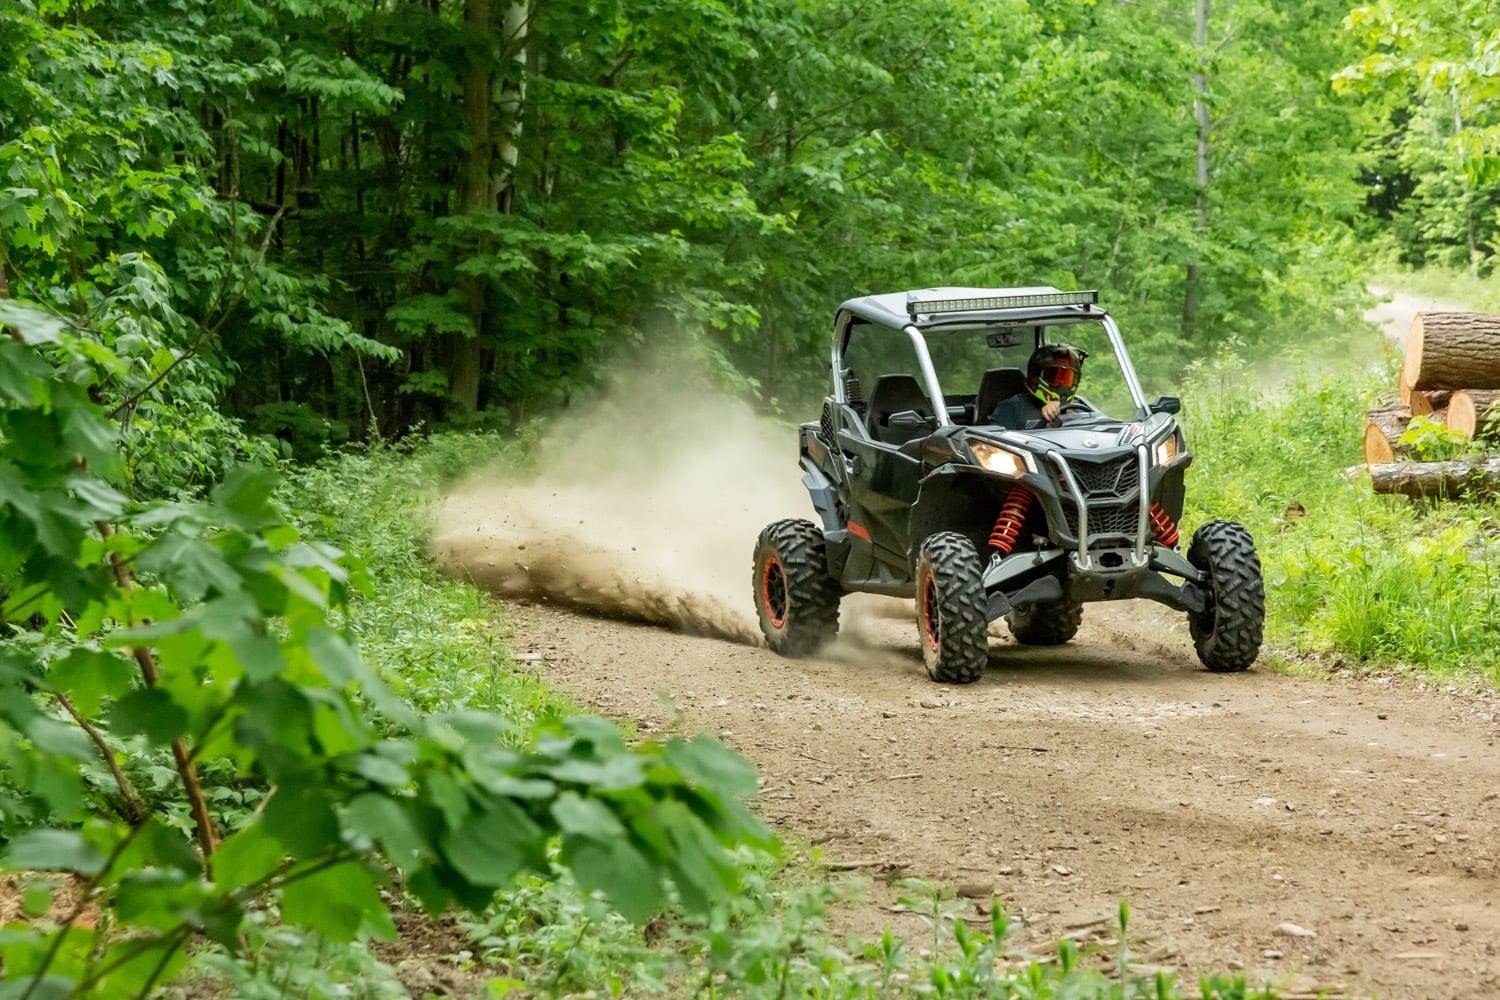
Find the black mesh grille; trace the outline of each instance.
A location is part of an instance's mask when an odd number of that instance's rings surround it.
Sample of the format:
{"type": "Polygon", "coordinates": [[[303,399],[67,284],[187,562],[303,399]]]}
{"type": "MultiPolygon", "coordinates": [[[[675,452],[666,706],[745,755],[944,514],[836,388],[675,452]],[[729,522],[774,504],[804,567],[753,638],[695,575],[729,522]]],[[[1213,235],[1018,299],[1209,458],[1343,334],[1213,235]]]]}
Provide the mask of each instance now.
{"type": "MultiPolygon", "coordinates": [[[[1138,504],[1133,502],[1121,504],[1089,504],[1089,531],[1091,535],[1105,533],[1122,533],[1134,537],[1138,529],[1140,512],[1138,504]]],[[[1069,531],[1075,538],[1078,534],[1078,519],[1076,507],[1072,502],[1064,502],[1063,507],[1069,531]]]]}
{"type": "MultiPolygon", "coordinates": [[[[1068,463],[1081,491],[1088,500],[1121,499],[1134,493],[1137,489],[1139,474],[1138,459],[1133,455],[1128,455],[1105,462],[1091,462],[1074,459],[1068,463]]],[[[1066,492],[1068,484],[1059,469],[1057,475],[1059,483],[1066,492]]]]}
{"type": "MultiPolygon", "coordinates": [[[[1089,534],[1121,533],[1134,537],[1139,529],[1139,462],[1137,456],[1132,454],[1101,462],[1092,462],[1075,459],[1069,460],[1069,466],[1089,507],[1089,534]]],[[[1057,477],[1063,493],[1063,508],[1070,533],[1077,537],[1079,530],[1077,511],[1065,478],[1058,469],[1057,477]]]]}
{"type": "Polygon", "coordinates": [[[835,442],[833,402],[826,399],[822,409],[820,421],[820,429],[821,435],[825,442],[831,443],[835,442]]]}

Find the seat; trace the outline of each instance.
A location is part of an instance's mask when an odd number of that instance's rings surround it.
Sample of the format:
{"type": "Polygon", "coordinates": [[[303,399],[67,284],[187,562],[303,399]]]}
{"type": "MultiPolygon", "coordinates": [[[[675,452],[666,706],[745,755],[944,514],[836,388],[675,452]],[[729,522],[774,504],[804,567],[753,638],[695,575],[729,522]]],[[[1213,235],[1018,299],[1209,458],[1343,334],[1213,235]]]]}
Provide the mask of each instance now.
{"type": "Polygon", "coordinates": [[[975,401],[975,424],[985,424],[989,422],[990,415],[1000,402],[1026,389],[1026,375],[1021,369],[1006,367],[988,369],[982,377],[975,401]]]}
{"type": "Polygon", "coordinates": [[[867,406],[867,425],[873,438],[884,443],[900,445],[918,436],[925,436],[925,431],[919,435],[913,433],[913,428],[891,428],[890,417],[894,414],[912,410],[929,421],[933,416],[931,400],[913,375],[908,374],[880,375],[869,395],[867,406]]]}

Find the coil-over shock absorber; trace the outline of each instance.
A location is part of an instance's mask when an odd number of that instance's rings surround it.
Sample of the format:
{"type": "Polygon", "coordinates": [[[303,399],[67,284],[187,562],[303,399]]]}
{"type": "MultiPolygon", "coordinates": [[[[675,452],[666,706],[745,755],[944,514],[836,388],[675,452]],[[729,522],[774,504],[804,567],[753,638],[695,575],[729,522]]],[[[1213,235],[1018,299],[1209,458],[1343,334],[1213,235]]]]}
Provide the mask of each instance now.
{"type": "Polygon", "coordinates": [[[1157,502],[1153,502],[1149,511],[1149,519],[1154,536],[1159,544],[1169,547],[1175,545],[1181,536],[1179,530],[1168,514],[1157,502]]]}
{"type": "Polygon", "coordinates": [[[989,537],[989,545],[1003,555],[1012,553],[1020,534],[1025,520],[1035,502],[1035,495],[1023,485],[1014,485],[1003,502],[989,537]]]}

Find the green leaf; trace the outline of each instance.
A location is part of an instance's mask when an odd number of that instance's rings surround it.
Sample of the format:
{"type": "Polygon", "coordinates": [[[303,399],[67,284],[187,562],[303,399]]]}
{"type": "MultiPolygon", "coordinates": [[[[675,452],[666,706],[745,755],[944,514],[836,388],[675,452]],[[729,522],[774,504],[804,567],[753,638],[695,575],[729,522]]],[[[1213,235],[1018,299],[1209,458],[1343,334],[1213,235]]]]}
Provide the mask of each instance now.
{"type": "Polygon", "coordinates": [[[96,876],[103,870],[107,860],[104,854],[85,840],[81,834],[72,830],[41,829],[29,831],[16,838],[10,845],[9,865],[13,868],[41,871],[67,871],[96,876]]]}
{"type": "Polygon", "coordinates": [[[257,821],[237,831],[222,842],[212,859],[214,882],[222,890],[234,890],[258,883],[276,871],[285,856],[285,846],[267,831],[262,823],[257,821]]]}
{"type": "Polygon", "coordinates": [[[467,817],[461,826],[447,835],[442,842],[444,852],[453,867],[470,882],[480,886],[499,887],[507,885],[526,860],[535,856],[543,836],[541,829],[515,805],[505,799],[496,799],[467,817]]]}
{"type": "Polygon", "coordinates": [[[756,794],[758,787],[757,771],[752,763],[712,738],[699,737],[688,741],[674,738],[666,743],[664,750],[667,761],[686,776],[723,795],[746,799],[756,794]]]}
{"type": "Polygon", "coordinates": [[[398,867],[409,871],[415,869],[431,848],[426,839],[404,806],[387,796],[376,793],[364,793],[355,798],[344,810],[344,821],[347,829],[381,845],[387,858],[398,867]]]}
{"type": "Polygon", "coordinates": [[[123,736],[143,734],[155,745],[168,744],[187,732],[188,714],[182,707],[177,705],[168,692],[161,688],[143,688],[131,692],[115,702],[108,713],[111,729],[115,734],[123,736]]]}
{"type": "Polygon", "coordinates": [[[619,839],[608,843],[584,842],[566,850],[565,859],[579,885],[587,891],[602,891],[617,910],[633,922],[644,923],[659,912],[665,903],[657,871],[638,850],[626,840],[619,839]]]}
{"type": "Polygon", "coordinates": [[[551,807],[551,813],[564,833],[578,837],[608,842],[626,835],[625,829],[613,812],[602,803],[596,800],[584,798],[573,792],[569,791],[561,794],[551,807]]]}
{"type": "Polygon", "coordinates": [[[281,913],[283,922],[312,929],[336,942],[346,942],[354,939],[363,928],[384,940],[396,937],[396,929],[378,890],[375,874],[363,863],[347,862],[335,865],[301,878],[296,877],[282,888],[281,913]]]}
{"type": "Polygon", "coordinates": [[[39,918],[47,914],[51,909],[57,884],[51,880],[29,880],[26,884],[23,895],[22,909],[26,916],[33,918],[39,918]]]}
{"type": "Polygon", "coordinates": [[[86,717],[97,716],[104,698],[118,698],[130,691],[137,672],[135,666],[121,657],[96,649],[77,647],[52,664],[47,676],[48,682],[53,689],[66,694],[80,713],[86,717]]]}
{"type": "Polygon", "coordinates": [[[340,844],[339,826],[334,809],[335,789],[318,782],[307,774],[282,779],[275,791],[265,801],[261,818],[268,833],[282,842],[298,858],[314,857],[340,844]]]}

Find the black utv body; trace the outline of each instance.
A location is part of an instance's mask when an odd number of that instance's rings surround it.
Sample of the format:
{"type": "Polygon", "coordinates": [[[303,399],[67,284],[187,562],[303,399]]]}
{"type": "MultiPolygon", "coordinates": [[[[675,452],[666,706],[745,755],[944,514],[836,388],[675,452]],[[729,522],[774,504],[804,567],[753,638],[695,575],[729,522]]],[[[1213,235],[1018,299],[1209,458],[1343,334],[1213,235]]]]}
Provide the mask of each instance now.
{"type": "Polygon", "coordinates": [[[754,551],[754,587],[760,625],[771,648],[791,657],[811,653],[837,633],[840,597],[854,591],[913,598],[928,675],[945,684],[977,681],[987,663],[988,623],[1003,616],[1018,642],[1039,645],[1066,643],[1079,630],[1083,603],[1145,597],[1186,613],[1199,658],[1211,671],[1243,671],[1258,656],[1265,614],[1260,565],[1249,532],[1234,522],[1214,521],[1199,527],[1184,555],[1177,528],[1184,502],[1184,472],[1192,461],[1174,417],[1181,404],[1169,396],[1146,402],[1117,326],[1092,293],[1042,288],[939,288],[850,299],[837,310],[832,345],[832,388],[818,421],[800,427],[800,465],[819,521],[781,520],[764,529],[754,551]],[[998,402],[1027,389],[1026,361],[1038,345],[1087,344],[1084,393],[1068,402],[1052,427],[1004,428],[987,423],[998,402]]]}

